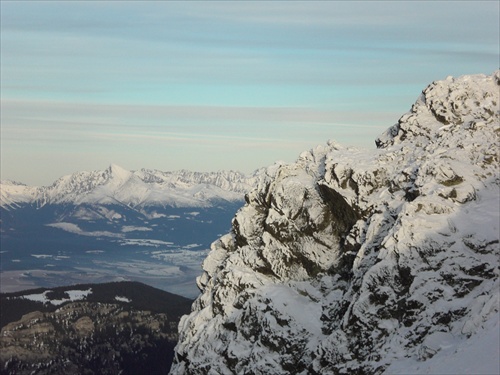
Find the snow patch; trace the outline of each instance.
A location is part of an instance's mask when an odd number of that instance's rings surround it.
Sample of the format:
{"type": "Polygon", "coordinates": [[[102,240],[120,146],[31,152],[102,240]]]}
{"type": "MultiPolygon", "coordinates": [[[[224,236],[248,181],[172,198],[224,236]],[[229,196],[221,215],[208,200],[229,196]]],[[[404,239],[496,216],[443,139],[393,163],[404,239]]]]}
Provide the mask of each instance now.
{"type": "Polygon", "coordinates": [[[500,315],[497,313],[484,323],[480,329],[468,338],[462,336],[456,337],[450,334],[443,333],[438,337],[434,336],[432,345],[433,349],[436,353],[433,357],[424,361],[420,361],[414,358],[406,358],[402,355],[385,370],[384,375],[401,375],[405,374],[412,375],[422,374],[431,375],[467,375],[471,374],[484,375],[500,374],[500,363],[499,359],[500,347],[500,315]]]}
{"type": "Polygon", "coordinates": [[[83,300],[90,294],[92,293],[92,289],[90,288],[87,290],[71,290],[64,292],[69,295],[69,298],[61,299],[50,299],[47,295],[53,291],[48,290],[40,294],[34,294],[22,296],[21,298],[26,299],[37,302],[41,302],[45,304],[49,303],[53,305],[60,305],[67,302],[72,302],[76,301],[83,300]]]}
{"type": "Polygon", "coordinates": [[[120,301],[118,302],[123,302],[128,303],[132,302],[132,300],[126,297],[120,296],[115,296],[115,300],[120,301]]]}

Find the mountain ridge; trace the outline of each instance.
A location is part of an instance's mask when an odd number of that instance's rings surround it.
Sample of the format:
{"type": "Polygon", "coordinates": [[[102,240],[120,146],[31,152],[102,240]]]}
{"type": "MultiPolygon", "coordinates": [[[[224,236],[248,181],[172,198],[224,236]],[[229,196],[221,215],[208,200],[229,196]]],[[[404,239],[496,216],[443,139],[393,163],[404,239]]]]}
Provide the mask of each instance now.
{"type": "MultiPolygon", "coordinates": [[[[421,94],[409,112],[375,141],[378,147],[375,151],[361,151],[342,147],[334,142],[303,152],[295,163],[273,165],[260,175],[253,190],[244,196],[246,203],[235,216],[231,232],[213,243],[197,282],[202,293],[194,302],[191,314],[182,318],[179,327],[180,337],[171,374],[245,373],[316,374],[382,374],[401,369],[401,363],[422,363],[480,332],[482,326],[495,326],[499,308],[499,166],[498,143],[500,132],[500,70],[490,75],[470,75],[433,82],[421,94]]],[[[498,361],[492,358],[488,363],[470,363],[466,371],[475,373],[481,370],[499,372],[498,361]]],[[[425,373],[432,373],[432,365],[425,373]]]]}
{"type": "Polygon", "coordinates": [[[244,193],[254,177],[231,171],[204,173],[186,171],[166,172],[151,170],[128,171],[114,164],[103,171],[79,172],[62,177],[49,186],[37,188],[10,182],[0,185],[1,280],[0,291],[12,291],[34,286],[56,286],[87,279],[96,282],[117,280],[121,278],[142,281],[160,288],[191,296],[199,294],[194,281],[211,242],[229,229],[231,219],[244,200],[244,193]]]}
{"type": "Polygon", "coordinates": [[[63,176],[50,185],[39,187],[26,185],[22,183],[8,180],[0,181],[0,207],[7,209],[14,209],[21,204],[35,204],[40,207],[46,204],[59,204],[64,203],[79,204],[86,203],[113,204],[119,202],[131,207],[160,204],[176,207],[200,207],[207,206],[220,199],[230,201],[235,201],[243,199],[243,194],[249,190],[258,172],[248,175],[235,171],[195,172],[184,170],[165,172],[143,168],[137,171],[129,171],[115,164],[111,164],[107,169],[88,172],[84,171],[63,176]]]}

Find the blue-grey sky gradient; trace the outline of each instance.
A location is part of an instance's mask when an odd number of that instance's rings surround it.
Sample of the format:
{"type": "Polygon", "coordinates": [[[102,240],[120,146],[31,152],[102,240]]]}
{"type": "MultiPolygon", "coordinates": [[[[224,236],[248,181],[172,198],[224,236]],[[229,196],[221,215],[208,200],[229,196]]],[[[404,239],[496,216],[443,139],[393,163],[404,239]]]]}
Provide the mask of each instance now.
{"type": "Polygon", "coordinates": [[[49,184],[60,176],[79,170],[103,169],[112,162],[132,170],[144,167],[165,170],[188,169],[202,171],[233,169],[249,172],[278,160],[293,161],[300,152],[332,139],[346,145],[373,148],[375,138],[409,109],[423,88],[432,81],[454,75],[490,73],[499,68],[499,1],[226,1],[152,2],[114,1],[11,1],[1,0],[1,177],[37,185],[49,184]]]}

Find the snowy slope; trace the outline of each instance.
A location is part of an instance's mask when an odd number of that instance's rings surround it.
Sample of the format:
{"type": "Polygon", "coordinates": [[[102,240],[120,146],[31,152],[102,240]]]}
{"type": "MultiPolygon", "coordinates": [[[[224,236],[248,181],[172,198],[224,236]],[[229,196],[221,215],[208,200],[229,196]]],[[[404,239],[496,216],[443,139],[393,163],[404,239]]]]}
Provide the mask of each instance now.
{"type": "Polygon", "coordinates": [[[425,89],[410,111],[376,141],[379,148],[371,152],[345,148],[333,142],[301,154],[296,163],[271,165],[259,178],[255,189],[246,195],[246,204],[234,218],[232,232],[215,242],[203,265],[204,273],[196,280],[202,293],[194,303],[192,313],[181,320],[173,374],[350,374],[441,373],[448,364],[447,373],[500,373],[498,320],[499,302],[499,263],[500,201],[499,196],[500,70],[490,76],[474,75],[434,82],[425,89]]]}
{"type": "Polygon", "coordinates": [[[122,204],[132,207],[141,207],[151,205],[182,207],[208,207],[218,200],[234,201],[241,200],[245,192],[249,191],[255,177],[231,171],[222,171],[210,173],[203,173],[186,171],[166,172],[144,169],[134,172],[128,171],[116,165],[112,164],[109,168],[103,171],[79,172],[62,177],[47,187],[30,187],[8,181],[2,181],[0,185],[1,198],[0,206],[7,209],[14,209],[22,203],[33,203],[39,206],[47,204],[81,204],[85,203],[96,204],[122,204]]]}
{"type": "Polygon", "coordinates": [[[469,337],[448,337],[436,343],[437,348],[439,351],[435,356],[425,361],[419,361],[412,358],[403,358],[394,362],[386,369],[385,374],[404,375],[424,374],[439,375],[476,374],[482,374],[495,375],[500,373],[500,365],[498,361],[500,349],[499,347],[500,317],[498,311],[478,329],[474,334],[469,337]]]}
{"type": "Polygon", "coordinates": [[[37,188],[28,186],[21,183],[16,182],[8,180],[4,180],[0,182],[0,207],[14,209],[21,204],[32,202],[35,198],[37,193],[37,188]]]}

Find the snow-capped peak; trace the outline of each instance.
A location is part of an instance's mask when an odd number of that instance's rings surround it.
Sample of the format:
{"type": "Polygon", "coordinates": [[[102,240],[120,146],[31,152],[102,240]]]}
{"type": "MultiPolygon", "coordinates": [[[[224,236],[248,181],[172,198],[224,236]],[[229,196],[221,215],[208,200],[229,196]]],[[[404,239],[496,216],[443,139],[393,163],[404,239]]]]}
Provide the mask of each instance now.
{"type": "Polygon", "coordinates": [[[119,203],[134,207],[143,205],[198,206],[207,206],[218,200],[236,201],[243,199],[243,195],[248,192],[256,176],[247,176],[240,173],[231,171],[207,172],[192,172],[188,171],[166,172],[155,170],[142,169],[138,171],[129,171],[115,164],[111,164],[108,168],[102,171],[79,172],[61,177],[50,186],[42,187],[28,187],[10,182],[1,183],[1,207],[13,209],[18,204],[34,203],[38,205],[67,203],[74,204],[90,203],[107,204],[119,203]]]}
{"type": "Polygon", "coordinates": [[[121,181],[125,181],[129,179],[133,174],[133,173],[121,167],[116,164],[111,164],[106,171],[112,178],[121,181]]]}

